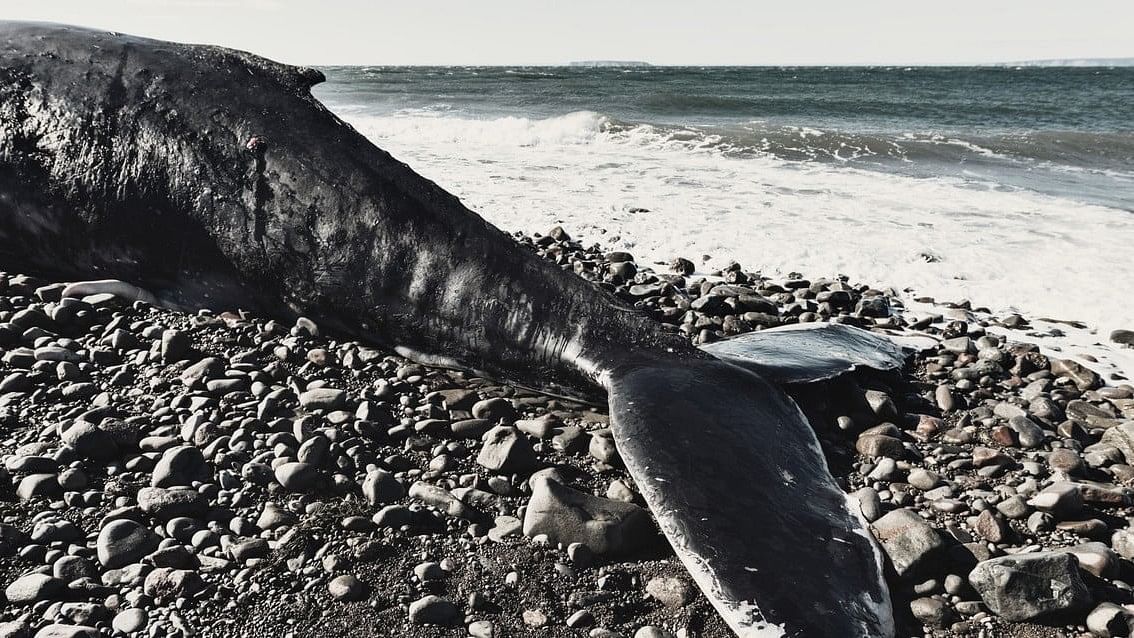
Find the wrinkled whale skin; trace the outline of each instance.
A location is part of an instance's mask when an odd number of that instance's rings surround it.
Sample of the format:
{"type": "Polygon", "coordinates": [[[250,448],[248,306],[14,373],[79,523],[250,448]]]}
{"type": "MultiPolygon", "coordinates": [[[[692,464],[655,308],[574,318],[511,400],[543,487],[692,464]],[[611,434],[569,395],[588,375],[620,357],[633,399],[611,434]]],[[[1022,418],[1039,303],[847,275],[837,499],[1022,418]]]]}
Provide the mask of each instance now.
{"type": "MultiPolygon", "coordinates": [[[[679,558],[734,631],[743,636],[876,637],[893,634],[889,599],[875,547],[830,475],[812,432],[777,382],[777,360],[788,362],[794,349],[814,350],[803,370],[797,365],[779,381],[805,381],[848,368],[805,337],[793,337],[790,348],[763,347],[758,358],[739,346],[719,356],[698,349],[590,283],[536,256],[462,205],[456,198],[373,145],[309,94],[322,74],[219,47],[179,44],[53,24],[0,22],[0,268],[49,273],[76,279],[118,279],[148,288],[165,304],[192,309],[245,307],[281,317],[302,313],[360,338],[383,343],[420,362],[483,371],[504,380],[576,396],[608,398],[618,449],[679,558]]],[[[887,348],[877,337],[858,336],[857,348],[887,348]]],[[[834,326],[823,333],[842,343],[846,328],[834,326]]]]}
{"type": "Polygon", "coordinates": [[[594,385],[559,363],[564,350],[600,359],[611,344],[587,344],[587,335],[618,332],[628,351],[670,347],[697,356],[678,336],[659,332],[650,322],[577,277],[566,277],[555,266],[518,250],[512,239],[470,212],[456,198],[376,147],[325,109],[308,90],[323,77],[319,71],[290,67],[234,50],[169,43],[55,25],[8,24],[0,29],[0,179],[7,184],[0,198],[0,210],[10,221],[0,227],[7,262],[77,276],[111,277],[150,284],[184,307],[216,307],[235,302],[271,313],[300,310],[414,353],[442,353],[455,364],[533,383],[587,389],[594,385]]]}

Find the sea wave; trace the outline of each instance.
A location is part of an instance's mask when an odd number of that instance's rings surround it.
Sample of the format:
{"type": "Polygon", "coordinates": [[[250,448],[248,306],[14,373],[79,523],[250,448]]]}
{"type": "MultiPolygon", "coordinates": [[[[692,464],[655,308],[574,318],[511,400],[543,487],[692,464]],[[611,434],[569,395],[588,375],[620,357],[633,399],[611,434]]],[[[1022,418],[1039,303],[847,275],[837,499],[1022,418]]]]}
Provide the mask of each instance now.
{"type": "MultiPolygon", "coordinates": [[[[934,163],[908,157],[917,153],[966,158],[965,168],[980,162],[1008,164],[1003,146],[975,137],[912,132],[900,135],[853,134],[814,127],[789,127],[754,121],[739,133],[726,127],[672,126],[621,120],[596,111],[579,111],[559,116],[471,118],[456,113],[407,109],[383,115],[343,113],[347,120],[376,143],[455,194],[490,221],[506,229],[540,229],[557,224],[652,262],[683,255],[720,268],[731,259],[771,272],[842,273],[861,281],[916,290],[918,294],[1086,322],[1103,330],[1134,326],[1134,304],[1114,293],[1116,285],[1134,276],[1134,262],[1122,259],[1134,239],[1128,212],[1132,180],[1099,179],[1099,198],[1125,199],[1128,204],[1091,202],[1084,198],[1086,174],[1066,174],[1063,185],[1048,171],[1021,187],[1015,177],[1040,171],[1002,170],[992,177],[969,170],[945,171],[938,165],[925,172],[879,169],[865,153],[902,155],[900,161],[885,160],[900,168],[934,163]],[[825,160],[790,161],[793,153],[825,160]],[[862,157],[847,160],[850,146],[862,157]]],[[[1023,143],[1051,146],[1054,142],[1028,137],[1023,143]]],[[[1058,144],[1083,142],[1055,135],[1058,144]]]]}
{"type": "Polygon", "coordinates": [[[495,146],[525,146],[565,144],[615,143],[698,152],[711,152],[739,158],[762,156],[789,161],[858,162],[932,162],[938,164],[962,164],[1001,163],[1107,171],[1116,176],[1134,177],[1134,132],[1037,131],[1033,132],[966,136],[926,131],[892,133],[886,132],[857,132],[785,125],[756,121],[737,124],[688,126],[628,121],[594,111],[578,111],[547,118],[508,116],[493,118],[471,118],[452,111],[448,105],[437,105],[382,115],[357,115],[351,120],[360,123],[365,133],[379,138],[415,135],[436,142],[475,142],[495,146]]]}

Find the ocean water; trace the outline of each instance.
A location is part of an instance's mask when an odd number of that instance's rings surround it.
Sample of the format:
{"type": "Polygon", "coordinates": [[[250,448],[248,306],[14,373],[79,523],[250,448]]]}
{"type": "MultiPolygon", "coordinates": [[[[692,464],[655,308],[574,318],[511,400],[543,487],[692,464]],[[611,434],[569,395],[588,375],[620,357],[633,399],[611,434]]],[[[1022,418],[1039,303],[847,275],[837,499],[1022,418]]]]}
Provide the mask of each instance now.
{"type": "Polygon", "coordinates": [[[505,230],[543,231],[559,223],[576,236],[633,252],[640,260],[664,261],[680,254],[712,270],[734,260],[767,274],[846,275],[857,281],[974,305],[1088,323],[1085,339],[1104,340],[1111,329],[1134,324],[1134,68],[530,68],[332,67],[314,94],[378,145],[461,198],[471,208],[505,230]]]}

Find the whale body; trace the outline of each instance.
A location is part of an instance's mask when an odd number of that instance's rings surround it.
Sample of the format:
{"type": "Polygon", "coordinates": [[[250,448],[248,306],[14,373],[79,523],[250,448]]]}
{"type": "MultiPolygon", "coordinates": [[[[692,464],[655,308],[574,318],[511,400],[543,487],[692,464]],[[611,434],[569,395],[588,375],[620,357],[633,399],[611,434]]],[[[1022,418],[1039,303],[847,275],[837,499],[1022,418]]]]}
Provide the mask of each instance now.
{"type": "Polygon", "coordinates": [[[0,22],[0,268],[49,273],[76,279],[115,279],[152,292],[158,303],[187,309],[244,307],[279,316],[304,314],[361,339],[384,344],[421,363],[468,369],[550,392],[608,400],[615,443],[666,537],[708,599],[739,636],[882,637],[893,635],[892,611],[875,543],[826,466],[813,431],[780,384],[827,378],[857,366],[891,368],[902,364],[901,351],[883,337],[841,325],[756,333],[701,349],[598,288],[542,259],[465,207],[459,200],[377,147],[325,108],[309,92],[323,74],[220,47],[180,44],[53,24],[0,22]]]}

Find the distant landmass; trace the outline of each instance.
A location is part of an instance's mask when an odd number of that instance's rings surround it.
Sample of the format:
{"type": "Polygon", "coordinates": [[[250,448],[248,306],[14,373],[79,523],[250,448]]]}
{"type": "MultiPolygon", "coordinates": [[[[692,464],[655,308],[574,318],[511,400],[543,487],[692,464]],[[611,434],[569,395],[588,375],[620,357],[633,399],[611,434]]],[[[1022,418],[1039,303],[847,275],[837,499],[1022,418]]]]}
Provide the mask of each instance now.
{"type": "Polygon", "coordinates": [[[568,66],[577,67],[648,67],[653,65],[643,61],[602,60],[587,60],[585,61],[573,61],[569,62],[568,66]]]}
{"type": "Polygon", "coordinates": [[[1061,59],[1034,60],[1002,63],[996,66],[1047,66],[1086,67],[1134,66],[1134,57],[1129,57],[1125,58],[1095,58],[1061,59]]]}

